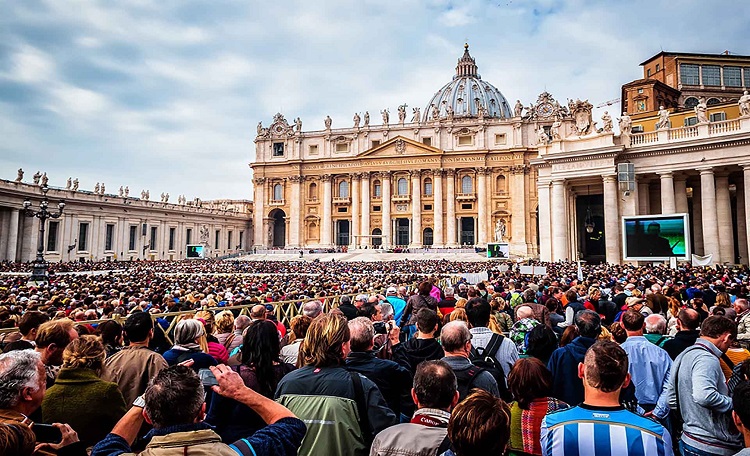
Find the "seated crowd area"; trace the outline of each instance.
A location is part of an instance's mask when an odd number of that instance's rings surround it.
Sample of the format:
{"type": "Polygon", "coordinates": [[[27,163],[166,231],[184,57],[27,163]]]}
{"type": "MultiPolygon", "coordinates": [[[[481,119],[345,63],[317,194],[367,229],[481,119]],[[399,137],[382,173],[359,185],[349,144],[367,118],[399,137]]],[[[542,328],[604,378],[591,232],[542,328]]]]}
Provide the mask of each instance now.
{"type": "Polygon", "coordinates": [[[493,262],[407,261],[383,262],[184,261],[75,263],[53,265],[48,284],[27,284],[28,265],[0,262],[0,455],[270,455],[515,456],[538,455],[750,455],[750,304],[748,298],[749,269],[612,265],[546,264],[546,276],[522,275],[514,265],[493,262]],[[486,271],[488,280],[473,285],[466,280],[486,271]]]}

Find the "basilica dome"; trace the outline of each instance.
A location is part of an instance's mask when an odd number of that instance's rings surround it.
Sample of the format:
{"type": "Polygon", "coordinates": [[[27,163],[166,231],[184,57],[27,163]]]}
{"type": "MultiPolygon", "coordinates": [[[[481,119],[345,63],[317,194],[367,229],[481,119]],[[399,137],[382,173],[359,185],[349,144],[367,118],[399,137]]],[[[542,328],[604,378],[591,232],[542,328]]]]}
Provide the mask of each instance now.
{"type": "Polygon", "coordinates": [[[431,121],[437,117],[442,119],[449,118],[480,117],[505,118],[511,118],[511,109],[506,99],[500,91],[491,84],[481,79],[474,58],[469,55],[468,44],[466,44],[464,54],[458,61],[456,69],[456,75],[435,94],[425,108],[423,115],[423,121],[431,121]]]}

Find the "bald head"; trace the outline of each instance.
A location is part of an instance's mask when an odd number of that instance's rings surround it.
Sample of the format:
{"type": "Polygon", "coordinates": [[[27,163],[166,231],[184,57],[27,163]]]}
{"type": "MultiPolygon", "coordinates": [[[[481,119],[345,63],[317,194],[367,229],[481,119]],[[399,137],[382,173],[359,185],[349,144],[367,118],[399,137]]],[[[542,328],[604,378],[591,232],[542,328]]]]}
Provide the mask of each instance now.
{"type": "Polygon", "coordinates": [[[520,306],[517,310],[516,315],[517,313],[517,319],[532,318],[534,317],[533,310],[528,306],[520,306]]]}
{"type": "Polygon", "coordinates": [[[266,309],[264,305],[256,305],[251,308],[251,310],[250,317],[254,320],[264,320],[266,317],[266,309]]]}
{"type": "Polygon", "coordinates": [[[677,318],[678,322],[680,326],[681,330],[690,331],[696,330],[700,324],[700,316],[696,310],[692,309],[683,309],[678,313],[677,318]]]}
{"type": "Polygon", "coordinates": [[[645,332],[648,334],[658,334],[662,335],[666,334],[667,325],[667,321],[665,317],[659,314],[651,314],[645,318],[645,332]]]}
{"type": "Polygon", "coordinates": [[[303,314],[311,318],[315,318],[322,313],[322,306],[320,301],[314,300],[315,301],[310,301],[306,303],[303,307],[303,314]]]}
{"type": "Polygon", "coordinates": [[[441,338],[441,342],[446,353],[459,353],[465,350],[467,343],[471,341],[471,334],[465,322],[458,320],[450,322],[443,327],[440,334],[441,338]]]}

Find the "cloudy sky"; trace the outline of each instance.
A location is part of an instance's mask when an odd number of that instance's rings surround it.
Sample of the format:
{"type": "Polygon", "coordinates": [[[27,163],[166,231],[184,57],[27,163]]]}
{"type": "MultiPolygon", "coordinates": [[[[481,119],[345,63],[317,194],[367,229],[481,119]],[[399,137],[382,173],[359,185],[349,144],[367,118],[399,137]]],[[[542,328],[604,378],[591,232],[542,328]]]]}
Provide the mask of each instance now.
{"type": "Polygon", "coordinates": [[[423,107],[437,90],[452,77],[466,39],[483,78],[498,87],[512,104],[519,98],[528,106],[545,89],[561,101],[571,98],[589,99],[594,105],[619,97],[620,85],[641,76],[640,62],[662,50],[693,52],[750,54],[750,17],[746,0],[713,2],[693,0],[677,1],[444,0],[238,1],[149,0],[105,1],[82,0],[0,0],[0,178],[14,180],[17,167],[26,170],[27,181],[36,170],[47,171],[51,185],[64,186],[68,176],[79,177],[82,189],[93,189],[96,182],[106,182],[108,192],[127,184],[135,196],[146,187],[153,197],[163,192],[195,198],[252,198],[250,162],[254,159],[254,137],[258,121],[268,125],[277,111],[291,119],[300,116],[305,130],[322,129],[324,116],[331,115],[334,128],[350,125],[353,112],[395,110],[399,104],[423,107]]]}

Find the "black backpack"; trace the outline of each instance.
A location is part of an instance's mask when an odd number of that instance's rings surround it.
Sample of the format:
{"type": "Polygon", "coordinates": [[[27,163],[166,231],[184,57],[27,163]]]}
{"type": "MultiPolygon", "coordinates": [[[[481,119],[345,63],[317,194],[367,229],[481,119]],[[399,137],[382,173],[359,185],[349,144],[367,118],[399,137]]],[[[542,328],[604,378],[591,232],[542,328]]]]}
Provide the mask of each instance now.
{"type": "Polygon", "coordinates": [[[504,371],[502,366],[495,357],[505,337],[498,334],[493,334],[487,346],[483,348],[478,348],[472,347],[469,358],[473,366],[463,371],[455,371],[458,382],[459,401],[462,401],[470,392],[476,378],[481,372],[486,371],[490,373],[497,382],[499,392],[502,399],[507,401],[511,400],[506,384],[504,371]]]}

